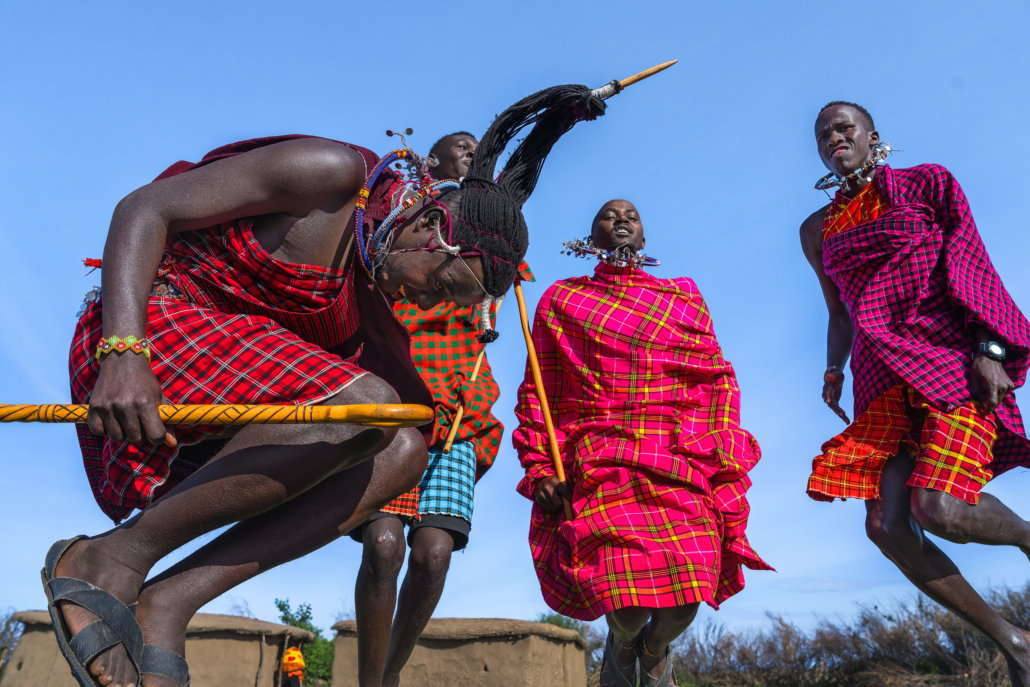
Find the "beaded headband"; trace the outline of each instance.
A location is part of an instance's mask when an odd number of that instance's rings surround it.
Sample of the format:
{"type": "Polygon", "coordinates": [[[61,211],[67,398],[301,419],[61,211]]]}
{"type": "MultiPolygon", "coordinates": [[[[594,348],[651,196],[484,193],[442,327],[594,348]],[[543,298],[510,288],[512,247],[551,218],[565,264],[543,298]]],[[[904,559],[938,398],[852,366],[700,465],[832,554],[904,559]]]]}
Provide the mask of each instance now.
{"type": "MultiPolygon", "coordinates": [[[[857,170],[846,176],[842,176],[832,172],[820,178],[815,185],[816,190],[825,190],[839,185],[844,192],[849,191],[849,182],[862,177],[867,177],[876,165],[880,164],[894,150],[888,142],[874,144],[871,149],[873,154],[870,160],[857,170]]],[[[870,177],[865,181],[871,181],[870,177]]]]}
{"type": "MultiPolygon", "coordinates": [[[[388,136],[399,136],[405,148],[392,151],[381,159],[367,176],[360,190],[355,209],[355,236],[359,259],[366,272],[373,280],[389,254],[394,234],[391,230],[399,216],[405,211],[424,199],[429,198],[444,190],[461,188],[457,180],[434,181],[431,177],[426,159],[414,152],[408,144],[405,136],[414,133],[410,127],[403,132],[385,131],[388,136]],[[412,193],[390,212],[371,237],[367,246],[364,228],[364,212],[376,181],[385,169],[399,160],[408,160],[407,167],[409,180],[405,181],[412,193]]],[[[490,317],[490,310],[494,300],[462,256],[459,246],[449,245],[443,237],[439,222],[435,220],[430,245],[434,240],[437,247],[428,246],[419,250],[436,250],[450,254],[462,263],[486,295],[480,306],[479,324],[483,332],[476,337],[483,343],[490,343],[498,338],[498,333],[493,329],[490,317]]],[[[450,227],[450,213],[440,202],[434,201],[446,213],[448,229],[450,227]]]]}
{"type": "Polygon", "coordinates": [[[594,255],[601,262],[614,266],[629,266],[637,268],[652,267],[660,265],[660,260],[647,256],[644,252],[630,253],[619,250],[612,251],[598,248],[594,244],[591,236],[586,239],[578,239],[564,242],[561,253],[583,258],[594,255]]]}

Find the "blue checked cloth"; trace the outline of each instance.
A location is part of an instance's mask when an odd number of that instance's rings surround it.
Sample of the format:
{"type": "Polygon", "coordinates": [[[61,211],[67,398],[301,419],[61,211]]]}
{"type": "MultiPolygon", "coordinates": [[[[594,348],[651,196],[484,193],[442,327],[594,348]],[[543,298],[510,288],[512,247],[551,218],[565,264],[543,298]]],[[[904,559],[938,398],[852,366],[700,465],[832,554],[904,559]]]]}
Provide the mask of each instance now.
{"type": "Polygon", "coordinates": [[[419,515],[433,514],[448,515],[462,518],[471,524],[472,515],[476,465],[476,459],[473,443],[466,441],[455,441],[449,453],[443,453],[443,444],[436,444],[429,449],[429,460],[427,469],[420,484],[419,515]]]}

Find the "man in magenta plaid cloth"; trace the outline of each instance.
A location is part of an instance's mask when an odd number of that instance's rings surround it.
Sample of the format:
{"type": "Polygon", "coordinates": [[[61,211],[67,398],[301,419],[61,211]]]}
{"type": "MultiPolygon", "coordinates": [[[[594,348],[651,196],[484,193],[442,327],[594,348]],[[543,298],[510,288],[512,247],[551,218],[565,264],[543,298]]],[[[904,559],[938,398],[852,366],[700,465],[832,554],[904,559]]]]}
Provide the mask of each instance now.
{"type": "Polygon", "coordinates": [[[952,542],[1016,546],[1030,556],[1030,525],[982,488],[990,479],[1017,466],[1030,466],[1030,448],[1013,390],[1024,383],[1030,361],[1030,325],[1011,298],[988,257],[961,186],[945,168],[934,164],[896,170],[883,162],[891,147],[881,141],[870,114],[858,104],[836,101],[823,108],[814,124],[818,153],[830,173],[818,181],[817,188],[840,187],[832,203],[810,216],[801,227],[802,248],[818,277],[830,316],[823,401],[847,423],[851,422],[839,405],[849,355],[854,376],[855,422],[824,445],[814,462],[807,493],[816,500],[856,498],[866,500],[866,530],[870,539],[920,590],[990,636],[1006,656],[1013,685],[1030,686],[1030,634],[1004,620],[976,593],[949,558],[924,534],[931,533],[952,542]]]}
{"type": "Polygon", "coordinates": [[[527,476],[517,485],[520,493],[534,501],[529,542],[546,603],[561,614],[588,621],[605,614],[609,627],[600,685],[635,686],[639,660],[641,685],[674,685],[668,645],[690,625],[702,600],[715,608],[744,587],[742,568],[770,569],[750,547],[746,536],[748,473],[761,458],[757,441],[739,425],[739,390],[733,368],[722,356],[704,300],[691,279],[659,280],[637,267],[656,262],[641,255],[645,235],[636,208],[624,199],[606,202],[593,221],[590,246],[580,243],[579,254],[598,254],[601,259],[593,275],[559,281],[544,292],[534,317],[533,338],[568,483],[560,483],[552,465],[543,415],[529,369],[519,392],[516,415],[520,423],[512,438],[527,476]],[[570,498],[574,519],[566,520],[561,497],[570,498]]]}
{"type": "Polygon", "coordinates": [[[436,183],[420,168],[413,204],[390,204],[398,177],[387,169],[395,159],[421,160],[406,148],[380,159],[365,148],[321,138],[290,136],[246,141],[216,149],[198,163],[179,162],[120,202],[114,212],[104,252],[102,294],[82,311],[69,359],[73,400],[89,404],[88,430],[78,433],[88,476],[101,509],[120,525],[98,536],[57,541],[46,557],[42,581],[59,646],[80,686],[186,687],[191,682],[184,656],[186,624],[201,606],[252,577],[331,543],[418,482],[427,464],[426,428],[368,428],[356,425],[251,425],[219,436],[216,427],[165,428],[158,410],[164,400],[178,404],[378,404],[402,401],[433,406],[433,398],[412,363],[408,333],[392,314],[391,297],[401,292],[425,311],[444,301],[470,306],[502,296],[511,286],[528,245],[528,230],[522,212],[553,144],[577,122],[604,114],[605,102],[587,86],[547,88],[504,110],[488,130],[463,182],[436,183]],[[149,572],[163,557],[214,530],[231,527],[152,579],[149,572]],[[535,122],[514,150],[498,182],[496,164],[508,143],[535,122]]]}

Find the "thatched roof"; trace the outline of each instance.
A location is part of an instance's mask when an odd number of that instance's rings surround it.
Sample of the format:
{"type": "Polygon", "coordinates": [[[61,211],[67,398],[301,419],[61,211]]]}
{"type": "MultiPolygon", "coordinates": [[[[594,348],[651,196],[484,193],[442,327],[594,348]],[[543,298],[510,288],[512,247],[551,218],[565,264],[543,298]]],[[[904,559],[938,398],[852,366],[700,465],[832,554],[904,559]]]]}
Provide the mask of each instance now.
{"type": "MultiPolygon", "coordinates": [[[[497,638],[518,638],[534,635],[562,642],[574,642],[581,648],[586,649],[586,641],[575,631],[548,624],[522,620],[506,619],[452,618],[430,619],[421,636],[422,640],[453,641],[472,641],[497,638]]],[[[341,621],[331,627],[341,636],[356,636],[356,621],[341,621]]]]}
{"type": "MultiPolygon", "coordinates": [[[[228,632],[244,635],[288,636],[303,643],[312,642],[315,638],[314,634],[302,629],[240,616],[201,613],[195,615],[190,621],[187,628],[188,635],[212,632],[228,632]]],[[[49,613],[45,611],[21,611],[12,616],[13,621],[23,623],[27,626],[34,625],[52,625],[49,613]]]]}

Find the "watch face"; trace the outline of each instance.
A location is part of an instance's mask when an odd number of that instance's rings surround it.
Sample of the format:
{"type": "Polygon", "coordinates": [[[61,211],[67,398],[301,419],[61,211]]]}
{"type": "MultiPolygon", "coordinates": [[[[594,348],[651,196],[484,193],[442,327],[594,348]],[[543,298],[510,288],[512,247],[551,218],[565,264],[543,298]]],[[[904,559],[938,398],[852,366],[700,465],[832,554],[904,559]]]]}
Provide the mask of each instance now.
{"type": "Polygon", "coordinates": [[[990,355],[995,356],[1004,356],[1005,350],[1001,345],[996,342],[991,342],[987,345],[987,349],[990,355]]]}

